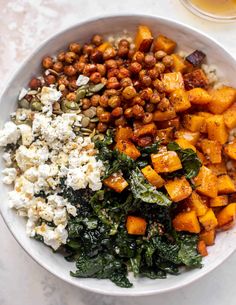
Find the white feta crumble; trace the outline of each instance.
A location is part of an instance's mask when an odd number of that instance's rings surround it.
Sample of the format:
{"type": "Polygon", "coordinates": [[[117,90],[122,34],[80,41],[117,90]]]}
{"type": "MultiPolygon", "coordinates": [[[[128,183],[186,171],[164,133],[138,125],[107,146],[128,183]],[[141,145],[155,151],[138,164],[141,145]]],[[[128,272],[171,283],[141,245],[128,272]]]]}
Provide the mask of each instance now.
{"type": "Polygon", "coordinates": [[[11,185],[9,184],[12,184],[14,182],[17,176],[17,172],[15,168],[7,168],[3,170],[2,173],[4,175],[3,180],[2,178],[3,183],[11,185]]]}
{"type": "Polygon", "coordinates": [[[2,157],[7,167],[10,167],[12,164],[12,158],[10,153],[6,152],[4,153],[3,153],[2,157]]]}
{"type": "Polygon", "coordinates": [[[4,127],[1,131],[0,129],[0,146],[6,146],[9,144],[16,144],[18,140],[20,137],[20,133],[19,129],[18,129],[16,124],[12,122],[9,122],[5,123],[4,127]]]}
{"type": "Polygon", "coordinates": [[[89,77],[83,75],[79,75],[78,79],[76,81],[76,85],[78,86],[82,86],[88,84],[89,80],[90,80],[89,77]]]}
{"type": "Polygon", "coordinates": [[[62,94],[59,90],[58,92],[55,88],[49,87],[47,87],[43,86],[41,92],[40,101],[42,102],[43,106],[42,111],[44,112],[42,113],[47,113],[49,116],[52,115],[52,107],[53,103],[59,100],[62,94]]]}
{"type": "Polygon", "coordinates": [[[28,92],[28,90],[24,88],[22,88],[19,94],[18,99],[19,100],[23,99],[27,94],[28,92]]]}
{"type": "Polygon", "coordinates": [[[19,124],[21,125],[18,125],[19,130],[20,128],[22,143],[24,146],[28,146],[32,143],[34,138],[32,133],[32,129],[29,125],[23,124],[19,124]]]}

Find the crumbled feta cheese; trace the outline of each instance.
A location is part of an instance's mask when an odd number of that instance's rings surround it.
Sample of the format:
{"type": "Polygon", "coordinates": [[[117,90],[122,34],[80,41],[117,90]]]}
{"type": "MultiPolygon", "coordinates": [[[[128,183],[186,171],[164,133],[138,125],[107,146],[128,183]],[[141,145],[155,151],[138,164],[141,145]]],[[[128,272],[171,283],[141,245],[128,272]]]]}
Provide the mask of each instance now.
{"type": "Polygon", "coordinates": [[[46,244],[56,250],[60,247],[61,244],[66,244],[66,241],[68,237],[68,233],[63,225],[59,224],[55,229],[45,224],[40,225],[42,226],[36,228],[36,233],[43,236],[44,242],[46,244]]]}
{"type": "Polygon", "coordinates": [[[4,153],[3,153],[2,157],[6,164],[7,167],[8,165],[8,167],[12,165],[12,163],[11,154],[7,152],[6,152],[4,153]]]}
{"type": "Polygon", "coordinates": [[[22,88],[19,94],[18,99],[19,100],[23,99],[27,94],[29,92],[24,88],[22,88]]]}
{"type": "Polygon", "coordinates": [[[32,132],[32,128],[28,125],[24,124],[20,124],[19,126],[18,124],[18,128],[19,128],[21,133],[22,143],[25,146],[29,146],[33,141],[33,137],[34,139],[32,132]]]}
{"type": "Polygon", "coordinates": [[[41,95],[40,100],[44,106],[43,107],[42,109],[43,113],[48,113],[49,117],[52,113],[52,107],[53,103],[59,100],[61,96],[62,95],[60,91],[58,91],[54,88],[50,87],[46,87],[44,86],[41,91],[41,95]]]}
{"type": "Polygon", "coordinates": [[[12,122],[8,122],[6,123],[5,123],[4,127],[1,131],[0,129],[0,146],[5,146],[9,144],[16,144],[18,140],[20,137],[20,132],[17,127],[17,125],[12,122]]]}
{"type": "Polygon", "coordinates": [[[11,184],[15,181],[17,174],[17,172],[15,168],[7,168],[3,170],[2,173],[4,175],[3,180],[2,178],[3,183],[7,184],[11,184]]]}
{"type": "Polygon", "coordinates": [[[26,209],[29,203],[29,198],[26,197],[26,195],[21,193],[14,190],[8,193],[9,199],[9,204],[11,208],[14,208],[18,210],[21,209],[26,209]]]}
{"type": "Polygon", "coordinates": [[[76,81],[76,85],[78,86],[82,86],[88,84],[89,80],[90,80],[89,77],[83,75],[79,75],[78,79],[76,81]]]}

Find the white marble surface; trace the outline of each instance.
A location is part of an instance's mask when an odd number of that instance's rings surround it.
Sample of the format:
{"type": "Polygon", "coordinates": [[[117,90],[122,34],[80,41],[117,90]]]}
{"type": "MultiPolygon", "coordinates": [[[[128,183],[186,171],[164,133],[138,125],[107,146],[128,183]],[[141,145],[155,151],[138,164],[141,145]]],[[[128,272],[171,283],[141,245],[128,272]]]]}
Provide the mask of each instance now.
{"type": "MultiPolygon", "coordinates": [[[[55,32],[80,21],[103,14],[118,13],[138,13],[159,15],[178,20],[195,27],[209,34],[219,41],[236,57],[236,24],[218,24],[203,20],[191,14],[176,0],[122,0],[118,1],[98,0],[13,0],[0,0],[1,13],[0,26],[0,67],[0,91],[4,86],[4,84],[23,59],[29,54],[35,46],[55,32]]],[[[0,216],[0,243],[1,247],[0,264],[0,305],[75,305],[104,305],[135,304],[139,305],[156,303],[164,305],[185,305],[189,304],[194,305],[204,304],[213,305],[235,305],[236,259],[236,253],[215,271],[205,277],[183,289],[159,296],[132,298],[119,298],[103,296],[80,290],[61,281],[36,264],[19,246],[9,232],[0,216]]]]}

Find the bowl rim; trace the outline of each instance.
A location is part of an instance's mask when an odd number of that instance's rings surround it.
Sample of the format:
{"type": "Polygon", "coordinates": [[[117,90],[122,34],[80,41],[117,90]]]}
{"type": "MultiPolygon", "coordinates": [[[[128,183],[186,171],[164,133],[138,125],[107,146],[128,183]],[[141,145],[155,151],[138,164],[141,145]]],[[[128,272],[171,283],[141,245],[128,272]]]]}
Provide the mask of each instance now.
{"type": "MultiPolygon", "coordinates": [[[[116,291],[106,291],[105,289],[90,287],[86,284],[81,283],[79,280],[76,282],[69,278],[57,273],[44,262],[36,258],[32,252],[20,242],[20,240],[11,228],[7,220],[4,216],[0,207],[0,214],[6,225],[14,238],[23,250],[38,264],[56,277],[76,287],[87,291],[109,296],[123,296],[127,297],[146,296],[156,295],[170,292],[185,287],[198,280],[217,268],[235,252],[236,246],[224,255],[223,259],[212,264],[210,267],[204,266],[205,272],[198,274],[193,278],[181,281],[181,283],[177,284],[173,287],[169,287],[163,288],[159,291],[152,288],[148,290],[138,292],[131,289],[124,289],[116,291]]],[[[91,17],[71,25],[51,35],[40,43],[22,62],[12,73],[10,77],[6,79],[1,93],[0,91],[0,104],[3,97],[9,88],[16,75],[19,74],[28,61],[34,57],[34,55],[50,41],[66,33],[71,30],[99,20],[114,18],[149,18],[154,19],[157,21],[170,23],[174,25],[179,26],[206,38],[206,39],[214,44],[226,54],[230,58],[235,62],[236,60],[222,44],[207,34],[202,32],[202,31],[184,23],[174,19],[152,14],[127,13],[117,14],[107,14],[91,17]]]]}

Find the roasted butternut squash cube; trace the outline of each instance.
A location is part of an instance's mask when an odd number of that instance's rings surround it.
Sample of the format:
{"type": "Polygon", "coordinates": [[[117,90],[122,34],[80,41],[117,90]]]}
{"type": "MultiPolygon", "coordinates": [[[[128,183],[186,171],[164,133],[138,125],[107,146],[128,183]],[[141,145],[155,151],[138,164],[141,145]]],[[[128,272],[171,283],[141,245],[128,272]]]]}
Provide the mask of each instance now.
{"type": "Polygon", "coordinates": [[[152,154],[151,157],[152,163],[154,168],[157,173],[166,173],[175,171],[182,168],[182,165],[180,160],[176,152],[172,151],[167,151],[165,152],[160,152],[156,154],[152,154]]]}
{"type": "Polygon", "coordinates": [[[221,195],[214,198],[211,198],[210,201],[210,206],[213,207],[219,207],[224,206],[228,204],[228,196],[226,195],[221,195]]]}
{"type": "Polygon", "coordinates": [[[208,247],[209,246],[214,245],[215,241],[216,232],[215,229],[211,229],[213,230],[205,231],[205,230],[201,232],[199,236],[201,241],[202,239],[208,247]]]}
{"type": "Polygon", "coordinates": [[[140,217],[134,216],[128,216],[127,219],[126,223],[126,227],[128,234],[133,235],[145,235],[147,223],[146,220],[140,217]]]}
{"type": "Polygon", "coordinates": [[[180,139],[176,139],[175,142],[183,149],[191,149],[196,152],[196,150],[195,146],[193,146],[190,142],[183,138],[178,138],[180,139]]]}
{"type": "Polygon", "coordinates": [[[208,160],[206,158],[203,153],[197,150],[196,152],[198,157],[203,165],[204,165],[208,164],[208,160]]]}
{"type": "Polygon", "coordinates": [[[103,42],[99,47],[98,45],[97,50],[102,51],[100,52],[104,52],[108,47],[112,47],[111,43],[107,41],[105,42],[103,42]]]}
{"type": "Polygon", "coordinates": [[[173,71],[177,72],[181,72],[182,73],[186,71],[188,66],[187,65],[186,61],[179,55],[177,54],[172,54],[171,56],[173,59],[173,65],[172,67],[173,71]]]}
{"type": "Polygon", "coordinates": [[[173,127],[170,127],[168,128],[157,130],[157,140],[161,140],[162,144],[167,144],[173,140],[174,132],[174,131],[173,127]]]}
{"type": "Polygon", "coordinates": [[[134,135],[134,136],[138,137],[147,136],[145,135],[150,135],[155,136],[157,131],[157,128],[155,123],[148,123],[150,124],[143,125],[140,127],[136,129],[135,128],[134,135]]]}
{"type": "Polygon", "coordinates": [[[175,118],[169,120],[158,122],[158,128],[163,129],[171,127],[174,127],[175,129],[179,129],[180,125],[180,119],[179,117],[175,117],[175,118]]]}
{"type": "Polygon", "coordinates": [[[198,132],[192,132],[185,129],[182,129],[175,132],[175,138],[180,139],[178,138],[182,139],[182,138],[186,140],[194,146],[196,145],[199,139],[200,135],[200,133],[198,132]]]}
{"type": "Polygon", "coordinates": [[[236,203],[231,203],[225,207],[217,214],[218,226],[221,229],[227,229],[234,224],[236,216],[236,203]]]}
{"type": "Polygon", "coordinates": [[[127,140],[120,140],[116,143],[115,148],[116,149],[123,153],[127,155],[131,158],[135,160],[142,154],[140,152],[131,141],[127,140]]]}
{"type": "Polygon", "coordinates": [[[201,256],[204,257],[208,255],[208,253],[206,245],[204,241],[203,240],[199,240],[197,246],[198,251],[201,256]]]}
{"type": "Polygon", "coordinates": [[[221,114],[229,108],[236,100],[236,89],[235,89],[231,87],[223,87],[216,90],[213,90],[210,92],[211,96],[211,101],[208,106],[208,108],[212,113],[217,114],[221,114]]]}
{"type": "Polygon", "coordinates": [[[231,159],[236,160],[236,141],[232,143],[230,143],[226,145],[224,150],[225,152],[231,159]]]}
{"type": "Polygon", "coordinates": [[[182,74],[179,72],[173,72],[169,73],[166,73],[162,75],[162,81],[164,88],[165,92],[170,93],[178,89],[184,89],[184,84],[182,74]]]}
{"type": "Polygon", "coordinates": [[[177,215],[173,220],[173,226],[176,231],[185,231],[198,234],[200,231],[200,225],[195,211],[190,211],[188,212],[182,212],[177,215]]]}
{"type": "Polygon", "coordinates": [[[185,199],[191,195],[192,191],[192,189],[189,183],[185,177],[180,177],[182,178],[175,178],[177,179],[167,181],[164,185],[172,201],[177,202],[185,199]]]}
{"type": "Polygon", "coordinates": [[[227,109],[223,114],[225,125],[230,129],[232,129],[236,127],[236,103],[235,103],[227,109]]]}
{"type": "Polygon", "coordinates": [[[203,152],[209,159],[213,164],[217,163],[221,163],[222,161],[222,155],[221,153],[222,149],[222,145],[217,141],[213,140],[203,139],[201,142],[201,147],[203,152]]]}
{"type": "Polygon", "coordinates": [[[133,133],[132,128],[128,127],[119,127],[116,129],[115,140],[117,142],[121,140],[128,140],[132,138],[133,137],[133,133]]]}
{"type": "Polygon", "coordinates": [[[222,175],[218,177],[217,176],[218,188],[218,194],[229,194],[235,192],[236,190],[234,183],[230,177],[228,176],[230,175],[222,175]]]}
{"type": "Polygon", "coordinates": [[[149,165],[141,169],[141,170],[145,178],[153,185],[158,188],[162,187],[163,186],[165,182],[163,178],[158,174],[157,173],[150,165],[149,165]]]}
{"type": "Polygon", "coordinates": [[[198,174],[194,179],[195,184],[196,188],[196,191],[201,194],[209,197],[214,198],[217,196],[218,192],[217,182],[217,178],[216,176],[211,170],[204,166],[202,166],[198,174]]]}
{"type": "Polygon", "coordinates": [[[154,52],[161,50],[169,54],[173,53],[174,50],[176,46],[176,42],[167,37],[163,35],[159,35],[154,42],[154,52]]]}
{"type": "Polygon", "coordinates": [[[201,88],[195,88],[188,91],[188,97],[191,104],[202,105],[207,105],[205,104],[211,103],[210,102],[212,98],[208,93],[207,91],[201,88]]]}
{"type": "Polygon", "coordinates": [[[183,118],[183,124],[184,128],[185,128],[193,132],[200,131],[203,124],[204,124],[205,120],[203,117],[197,115],[185,114],[183,118]]]}
{"type": "Polygon", "coordinates": [[[212,209],[211,208],[209,209],[208,210],[205,215],[199,217],[199,220],[200,222],[203,226],[206,231],[208,231],[212,230],[217,227],[218,223],[217,219],[212,209]]]}
{"type": "Polygon", "coordinates": [[[187,92],[183,89],[179,88],[181,89],[177,89],[172,92],[171,91],[170,97],[170,101],[176,112],[181,112],[185,111],[191,107],[191,104],[189,100],[187,92]]]}
{"type": "Polygon", "coordinates": [[[153,42],[153,37],[151,31],[148,27],[144,25],[140,25],[138,28],[138,30],[135,39],[135,43],[136,49],[142,52],[148,52],[150,49],[153,42]]]}
{"type": "Polygon", "coordinates": [[[201,216],[205,215],[208,209],[208,206],[206,204],[198,194],[197,194],[194,190],[188,198],[187,201],[187,207],[191,209],[189,210],[193,210],[195,211],[197,216],[201,216]]]}
{"type": "Polygon", "coordinates": [[[109,177],[103,180],[103,182],[106,186],[119,193],[121,193],[128,185],[127,181],[123,178],[121,174],[115,173],[109,177]]]}
{"type": "Polygon", "coordinates": [[[156,110],[153,114],[153,120],[156,121],[164,121],[172,119],[176,117],[176,113],[173,107],[170,107],[165,111],[156,110]]]}
{"type": "Polygon", "coordinates": [[[224,161],[220,162],[222,163],[216,164],[208,164],[207,167],[217,176],[224,174],[227,174],[227,171],[226,166],[224,161]]]}
{"type": "Polygon", "coordinates": [[[228,133],[225,125],[223,116],[221,115],[213,115],[213,116],[207,119],[206,121],[207,125],[207,129],[208,137],[210,140],[215,140],[219,142],[220,144],[224,144],[227,142],[228,138],[228,133]]]}
{"type": "Polygon", "coordinates": [[[212,116],[214,114],[212,114],[208,112],[198,112],[197,115],[203,117],[204,119],[204,121],[200,129],[200,132],[203,133],[207,133],[207,128],[206,119],[212,116]]]}
{"type": "Polygon", "coordinates": [[[189,90],[195,88],[203,88],[207,89],[209,85],[209,81],[206,75],[202,69],[196,69],[188,73],[184,74],[184,82],[186,90],[189,90]]]}

